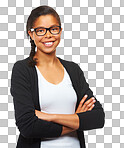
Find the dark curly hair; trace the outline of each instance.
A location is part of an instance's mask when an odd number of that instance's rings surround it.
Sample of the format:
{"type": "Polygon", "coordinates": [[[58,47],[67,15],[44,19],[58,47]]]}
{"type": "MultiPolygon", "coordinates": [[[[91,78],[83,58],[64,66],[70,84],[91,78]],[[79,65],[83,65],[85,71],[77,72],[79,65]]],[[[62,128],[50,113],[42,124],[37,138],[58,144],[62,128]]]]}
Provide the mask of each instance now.
{"type": "Polygon", "coordinates": [[[29,63],[28,61],[29,66],[33,66],[32,67],[36,65],[37,63],[37,58],[33,59],[34,56],[36,52],[35,53],[35,48],[36,46],[34,42],[29,35],[28,32],[33,26],[37,18],[42,15],[50,15],[54,16],[57,20],[60,26],[61,26],[61,21],[59,16],[57,12],[51,7],[46,5],[41,5],[43,6],[40,6],[32,10],[30,15],[29,16],[27,20],[26,29],[26,33],[29,40],[30,37],[31,49],[29,57],[29,63]]]}

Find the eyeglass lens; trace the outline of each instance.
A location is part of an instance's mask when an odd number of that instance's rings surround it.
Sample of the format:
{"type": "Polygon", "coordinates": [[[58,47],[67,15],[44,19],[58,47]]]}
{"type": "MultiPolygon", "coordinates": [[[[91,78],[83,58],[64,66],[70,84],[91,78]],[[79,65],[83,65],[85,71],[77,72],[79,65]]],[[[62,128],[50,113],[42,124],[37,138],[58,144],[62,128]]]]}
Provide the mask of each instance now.
{"type": "MultiPolygon", "coordinates": [[[[50,29],[50,33],[56,35],[54,34],[58,34],[60,32],[60,28],[57,26],[52,27],[50,29]]],[[[41,35],[45,35],[46,31],[46,29],[41,27],[42,28],[37,28],[36,30],[36,34],[40,36],[41,35]]]]}

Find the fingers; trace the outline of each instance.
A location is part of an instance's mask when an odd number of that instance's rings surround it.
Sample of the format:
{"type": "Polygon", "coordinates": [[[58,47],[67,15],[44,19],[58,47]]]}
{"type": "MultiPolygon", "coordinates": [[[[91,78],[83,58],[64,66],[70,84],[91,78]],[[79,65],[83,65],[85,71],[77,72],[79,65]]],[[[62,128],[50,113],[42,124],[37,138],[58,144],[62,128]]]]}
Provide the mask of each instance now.
{"type": "Polygon", "coordinates": [[[80,102],[79,106],[83,107],[82,106],[83,104],[88,96],[89,95],[85,95],[80,102]]]}
{"type": "Polygon", "coordinates": [[[90,110],[89,109],[91,110],[94,106],[95,101],[96,102],[95,98],[93,97],[91,102],[87,105],[86,110],[90,110]]]}
{"type": "Polygon", "coordinates": [[[91,98],[87,101],[85,102],[82,108],[83,110],[87,110],[92,104],[90,103],[94,102],[95,104],[94,100],[96,99],[93,97],[91,98]]]}
{"type": "Polygon", "coordinates": [[[94,104],[87,110],[91,111],[95,105],[94,104]]]}
{"type": "Polygon", "coordinates": [[[80,102],[78,108],[77,107],[76,113],[78,113],[82,111],[82,108],[83,104],[88,96],[89,95],[85,95],[80,102]]]}
{"type": "Polygon", "coordinates": [[[94,106],[94,103],[97,101],[95,99],[94,97],[91,97],[90,99],[85,102],[86,99],[88,97],[88,95],[85,95],[80,102],[78,108],[77,108],[76,113],[79,113],[79,112],[85,112],[89,110],[92,110],[94,106]],[[85,103],[84,103],[85,102],[85,103]]]}

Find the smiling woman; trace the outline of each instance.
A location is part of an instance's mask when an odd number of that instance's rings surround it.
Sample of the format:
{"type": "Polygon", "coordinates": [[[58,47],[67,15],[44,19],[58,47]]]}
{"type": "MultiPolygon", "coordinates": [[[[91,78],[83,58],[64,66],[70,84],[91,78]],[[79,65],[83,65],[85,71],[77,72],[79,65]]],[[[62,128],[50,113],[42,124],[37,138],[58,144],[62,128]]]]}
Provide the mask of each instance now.
{"type": "Polygon", "coordinates": [[[29,57],[25,59],[16,62],[13,67],[12,71],[11,82],[11,88],[10,90],[13,97],[13,101],[14,105],[15,113],[16,124],[20,132],[20,133],[16,148],[58,148],[62,147],[67,148],[85,148],[85,144],[84,135],[83,131],[92,129],[101,128],[104,126],[104,119],[105,115],[101,104],[94,96],[88,84],[85,79],[84,74],[78,64],[71,61],[64,60],[56,56],[56,48],[60,42],[62,30],[61,23],[59,16],[56,11],[52,8],[48,6],[40,6],[34,9],[33,9],[29,17],[28,17],[26,29],[27,35],[30,39],[31,47],[31,51],[29,57]],[[34,50],[37,48],[37,51],[34,50]]]}
{"type": "Polygon", "coordinates": [[[35,56],[39,55],[40,53],[40,57],[45,55],[42,53],[47,53],[51,54],[51,53],[55,52],[56,48],[60,41],[60,38],[62,30],[61,26],[59,27],[59,24],[56,18],[52,15],[46,15],[42,16],[39,16],[36,20],[33,26],[35,31],[29,30],[28,32],[31,38],[34,42],[37,47],[37,52],[35,56]],[[58,26],[58,27],[54,27],[57,26],[58,26]]]}
{"type": "MultiPolygon", "coordinates": [[[[61,25],[61,21],[59,16],[56,11],[52,8],[48,6],[40,6],[33,10],[32,11],[27,21],[26,32],[27,32],[27,36],[31,38],[30,39],[32,49],[30,55],[30,59],[29,64],[33,66],[37,63],[39,52],[40,54],[40,58],[42,55],[42,59],[45,55],[42,53],[46,53],[46,52],[50,54],[52,53],[55,54],[55,51],[58,44],[59,44],[62,30],[61,25]],[[37,47],[37,53],[35,54],[35,47],[37,47]],[[35,57],[33,56],[35,55],[35,57]]],[[[55,59],[55,56],[54,57],[55,59]]]]}

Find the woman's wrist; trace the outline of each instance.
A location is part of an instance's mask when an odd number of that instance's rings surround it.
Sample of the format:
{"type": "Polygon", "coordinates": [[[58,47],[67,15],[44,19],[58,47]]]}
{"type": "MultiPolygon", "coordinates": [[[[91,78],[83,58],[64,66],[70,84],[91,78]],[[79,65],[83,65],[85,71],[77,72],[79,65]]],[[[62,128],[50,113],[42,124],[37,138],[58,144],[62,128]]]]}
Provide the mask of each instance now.
{"type": "Polygon", "coordinates": [[[62,131],[61,136],[74,131],[76,130],[68,127],[64,126],[63,127],[62,131]]]}

